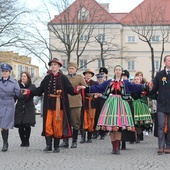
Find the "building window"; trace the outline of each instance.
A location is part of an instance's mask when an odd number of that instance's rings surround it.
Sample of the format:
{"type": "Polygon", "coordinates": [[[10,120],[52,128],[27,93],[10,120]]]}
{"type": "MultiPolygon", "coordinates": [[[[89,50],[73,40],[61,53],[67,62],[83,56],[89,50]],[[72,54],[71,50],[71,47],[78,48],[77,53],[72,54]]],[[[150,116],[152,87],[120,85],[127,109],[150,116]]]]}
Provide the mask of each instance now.
{"type": "Polygon", "coordinates": [[[98,59],[98,67],[99,69],[102,65],[102,63],[100,59],[98,59]]]}
{"type": "Polygon", "coordinates": [[[133,61],[128,61],[128,70],[134,70],[135,68],[135,62],[133,61]]]}
{"type": "Polygon", "coordinates": [[[65,68],[67,68],[68,64],[67,60],[65,59],[62,60],[63,64],[62,67],[65,68]]]}
{"type": "Polygon", "coordinates": [[[82,9],[78,11],[78,20],[80,20],[85,21],[89,19],[89,11],[85,8],[83,7],[82,9]]]}
{"type": "Polygon", "coordinates": [[[64,34],[62,38],[63,41],[66,42],[69,40],[69,35],[65,34],[64,34]]]}
{"type": "Polygon", "coordinates": [[[80,68],[82,69],[86,69],[87,67],[87,60],[85,60],[81,59],[80,62],[80,68]]]}
{"type": "Polygon", "coordinates": [[[136,42],[135,37],[136,36],[127,36],[127,42],[133,42],[131,43],[136,42]]]}
{"type": "Polygon", "coordinates": [[[31,77],[33,78],[35,74],[34,73],[34,68],[31,68],[31,77]]]}
{"type": "Polygon", "coordinates": [[[160,40],[160,36],[154,36],[156,35],[152,36],[151,41],[154,42],[159,42],[160,40]]]}
{"type": "Polygon", "coordinates": [[[154,67],[157,72],[159,69],[159,62],[160,61],[156,60],[154,62],[154,67]]]}
{"type": "Polygon", "coordinates": [[[105,35],[103,34],[99,34],[97,37],[97,38],[100,42],[104,42],[105,40],[105,35]]]}
{"type": "Polygon", "coordinates": [[[87,41],[88,40],[88,36],[86,35],[81,35],[80,37],[80,41],[87,41]]]}

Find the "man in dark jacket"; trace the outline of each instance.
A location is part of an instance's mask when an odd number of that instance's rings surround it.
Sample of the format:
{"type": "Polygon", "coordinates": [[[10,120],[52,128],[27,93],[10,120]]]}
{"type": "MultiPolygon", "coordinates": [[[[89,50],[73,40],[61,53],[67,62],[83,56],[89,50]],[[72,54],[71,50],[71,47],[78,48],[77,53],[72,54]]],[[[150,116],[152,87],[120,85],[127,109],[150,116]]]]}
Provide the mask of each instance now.
{"type": "MultiPolygon", "coordinates": [[[[59,143],[60,139],[67,139],[71,137],[72,137],[71,127],[70,124],[70,107],[69,103],[68,94],[73,95],[78,94],[77,91],[77,87],[73,88],[73,87],[66,76],[62,74],[59,70],[62,65],[62,64],[57,58],[53,58],[48,64],[49,65],[52,72],[43,79],[39,87],[35,90],[31,90],[31,94],[40,96],[44,93],[43,115],[43,129],[42,136],[45,136],[46,142],[47,147],[43,150],[46,151],[51,151],[52,149],[52,138],[54,138],[54,153],[58,153],[60,151],[59,147],[59,143]]],[[[28,94],[30,92],[27,92],[27,96],[28,94]]],[[[25,91],[24,94],[26,94],[25,91]]]]}
{"type": "Polygon", "coordinates": [[[157,102],[157,107],[158,125],[158,143],[159,149],[157,153],[159,154],[163,154],[164,152],[170,154],[170,55],[168,55],[164,57],[164,62],[165,66],[163,70],[157,73],[154,79],[153,83],[153,87],[151,91],[153,93],[157,93],[158,91],[157,102]],[[168,129],[167,138],[165,141],[165,136],[164,129],[166,120],[166,116],[168,120],[168,129]]]}

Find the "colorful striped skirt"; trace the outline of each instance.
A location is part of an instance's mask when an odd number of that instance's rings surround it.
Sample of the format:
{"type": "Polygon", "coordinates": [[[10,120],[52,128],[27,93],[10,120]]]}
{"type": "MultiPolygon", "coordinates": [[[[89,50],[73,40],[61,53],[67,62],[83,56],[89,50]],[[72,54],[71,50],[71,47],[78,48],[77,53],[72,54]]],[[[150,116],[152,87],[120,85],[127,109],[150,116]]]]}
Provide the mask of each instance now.
{"type": "Polygon", "coordinates": [[[135,131],[134,124],[132,116],[130,107],[127,101],[122,99],[123,98],[119,95],[109,95],[109,96],[105,102],[101,111],[98,121],[97,125],[96,130],[103,130],[112,131],[125,130],[135,131]]]}
{"type": "Polygon", "coordinates": [[[138,99],[133,101],[134,111],[134,115],[135,125],[143,125],[150,124],[154,123],[152,121],[151,114],[149,110],[149,108],[146,104],[141,101],[141,99],[138,99]]]}

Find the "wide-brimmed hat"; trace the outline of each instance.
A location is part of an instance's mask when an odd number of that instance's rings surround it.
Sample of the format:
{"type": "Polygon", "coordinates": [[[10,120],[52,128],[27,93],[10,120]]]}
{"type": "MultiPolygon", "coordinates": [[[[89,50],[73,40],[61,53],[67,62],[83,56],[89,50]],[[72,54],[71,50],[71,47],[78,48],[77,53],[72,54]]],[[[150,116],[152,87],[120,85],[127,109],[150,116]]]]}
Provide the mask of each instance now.
{"type": "Polygon", "coordinates": [[[2,64],[1,66],[1,70],[6,70],[11,71],[12,70],[12,66],[8,64],[2,64]]]}
{"type": "Polygon", "coordinates": [[[54,63],[58,63],[60,66],[61,67],[62,66],[62,62],[57,59],[58,58],[53,58],[48,64],[50,67],[52,62],[53,63],[54,61],[54,63]]]}
{"type": "Polygon", "coordinates": [[[68,68],[71,67],[73,67],[77,69],[78,67],[77,68],[77,63],[73,62],[69,62],[68,64],[68,68]]]}
{"type": "Polygon", "coordinates": [[[91,69],[86,69],[83,73],[84,76],[86,73],[91,73],[93,78],[94,74],[94,71],[91,69]]]}

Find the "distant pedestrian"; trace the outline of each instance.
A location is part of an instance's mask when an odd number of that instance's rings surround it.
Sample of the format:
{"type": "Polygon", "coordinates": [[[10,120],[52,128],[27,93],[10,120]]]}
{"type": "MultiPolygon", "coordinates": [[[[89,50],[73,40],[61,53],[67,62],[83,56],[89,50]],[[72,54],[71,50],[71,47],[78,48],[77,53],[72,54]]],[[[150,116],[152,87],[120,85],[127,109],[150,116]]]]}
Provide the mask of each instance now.
{"type": "Polygon", "coordinates": [[[3,141],[3,145],[2,150],[4,152],[8,150],[8,141],[9,129],[12,129],[14,126],[14,117],[15,107],[14,102],[15,104],[14,97],[15,96],[19,96],[20,94],[20,88],[17,81],[13,78],[10,75],[12,69],[11,65],[7,64],[2,64],[1,67],[2,72],[2,76],[0,80],[0,127],[3,141]]]}
{"type": "MultiPolygon", "coordinates": [[[[33,100],[33,96],[28,96],[26,95],[20,98],[17,98],[15,113],[15,122],[14,126],[18,128],[19,135],[21,140],[21,147],[28,147],[30,146],[29,137],[30,139],[31,130],[31,126],[34,126],[35,124],[35,108],[33,100]]],[[[34,84],[32,84],[31,77],[29,73],[27,72],[22,72],[21,75],[20,79],[18,82],[21,89],[26,89],[35,90],[36,88],[34,84]]]]}

